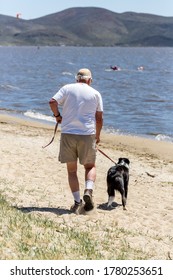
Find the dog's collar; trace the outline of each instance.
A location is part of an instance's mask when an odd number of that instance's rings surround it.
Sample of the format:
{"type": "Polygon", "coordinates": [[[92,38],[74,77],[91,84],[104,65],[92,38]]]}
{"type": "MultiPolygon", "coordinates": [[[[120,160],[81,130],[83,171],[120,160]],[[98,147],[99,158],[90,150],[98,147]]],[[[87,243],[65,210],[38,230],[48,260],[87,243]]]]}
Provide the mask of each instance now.
{"type": "Polygon", "coordinates": [[[117,166],[123,166],[127,168],[128,169],[129,169],[129,165],[126,163],[125,162],[117,164],[117,166]]]}

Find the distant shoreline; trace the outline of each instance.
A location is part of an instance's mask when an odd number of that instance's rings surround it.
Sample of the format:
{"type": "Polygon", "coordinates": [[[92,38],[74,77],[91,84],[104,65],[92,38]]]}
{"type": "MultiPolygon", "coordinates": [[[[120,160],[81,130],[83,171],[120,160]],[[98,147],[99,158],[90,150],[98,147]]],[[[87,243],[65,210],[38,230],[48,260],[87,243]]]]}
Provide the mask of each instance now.
{"type": "Polygon", "coordinates": [[[19,14],[15,17],[4,15],[0,15],[0,22],[2,31],[0,43],[5,45],[9,44],[14,45],[26,45],[45,46],[47,45],[70,46],[149,46],[153,47],[158,46],[173,46],[172,29],[173,17],[169,17],[151,14],[131,12],[119,13],[103,8],[97,7],[71,7],[55,13],[46,15],[41,17],[27,20],[20,18],[19,14]],[[103,26],[103,18],[109,18],[109,21],[105,21],[103,26]],[[152,35],[147,31],[152,29],[152,35]],[[83,32],[83,30],[89,30],[89,32],[83,32]],[[51,27],[56,26],[56,29],[51,27]]]}
{"type": "MultiPolygon", "coordinates": [[[[6,111],[1,110],[0,112],[0,116],[5,116],[10,119],[14,119],[15,121],[20,122],[20,120],[23,122],[27,123],[29,126],[30,124],[33,126],[35,124],[43,126],[50,127],[50,129],[54,128],[55,124],[56,123],[45,119],[40,119],[24,115],[23,113],[17,113],[11,112],[7,113],[6,111]]],[[[125,136],[132,137],[137,137],[156,141],[157,142],[161,142],[172,143],[173,145],[173,141],[165,140],[166,139],[159,140],[155,138],[155,135],[146,135],[128,134],[122,131],[121,132],[121,133],[116,132],[111,132],[111,129],[109,132],[109,129],[103,127],[102,131],[104,134],[113,135],[119,135],[123,137],[127,137],[125,136]]]]}
{"type": "Polygon", "coordinates": [[[21,114],[9,113],[9,114],[2,112],[0,112],[0,122],[4,122],[18,124],[29,126],[36,127],[44,128],[48,129],[52,129],[54,127],[54,123],[51,124],[50,122],[42,120],[36,119],[32,118],[34,119],[28,117],[21,114]]]}
{"type": "MultiPolygon", "coordinates": [[[[128,151],[141,154],[148,154],[160,159],[172,162],[173,156],[173,143],[164,141],[159,141],[155,139],[146,138],[138,136],[127,135],[111,134],[102,131],[101,136],[101,140],[100,145],[109,148],[114,149],[122,147],[123,152],[128,151]]],[[[54,124],[50,124],[37,120],[26,118],[5,114],[0,113],[0,123],[5,124],[4,123],[22,126],[26,126],[35,128],[39,128],[49,130],[51,135],[53,136],[54,124]]]]}

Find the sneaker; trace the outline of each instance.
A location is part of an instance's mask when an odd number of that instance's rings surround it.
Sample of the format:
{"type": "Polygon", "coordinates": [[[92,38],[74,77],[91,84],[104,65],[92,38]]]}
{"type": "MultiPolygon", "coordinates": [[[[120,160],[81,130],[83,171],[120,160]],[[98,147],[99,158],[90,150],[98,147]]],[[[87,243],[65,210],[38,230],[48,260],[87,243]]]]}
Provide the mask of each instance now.
{"type": "Polygon", "coordinates": [[[81,213],[81,209],[83,205],[82,200],[80,200],[80,203],[76,201],[73,202],[75,203],[71,206],[70,210],[74,213],[78,215],[81,213]]]}
{"type": "Polygon", "coordinates": [[[89,189],[86,189],[84,192],[84,194],[83,199],[85,203],[84,208],[85,211],[89,211],[93,209],[94,208],[94,204],[92,198],[92,194],[93,190],[89,189]]]}

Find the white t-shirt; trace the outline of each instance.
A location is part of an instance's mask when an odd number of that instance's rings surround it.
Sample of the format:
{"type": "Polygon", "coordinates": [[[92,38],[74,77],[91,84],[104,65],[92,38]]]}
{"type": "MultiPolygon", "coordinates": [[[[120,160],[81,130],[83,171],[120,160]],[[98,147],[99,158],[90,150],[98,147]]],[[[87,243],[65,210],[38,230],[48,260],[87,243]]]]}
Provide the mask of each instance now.
{"type": "Polygon", "coordinates": [[[62,87],[53,97],[58,103],[58,105],[62,106],[62,115],[61,132],[64,133],[71,134],[86,135],[90,135],[95,134],[95,115],[96,111],[103,111],[103,104],[101,94],[90,86],[85,83],[72,83],[74,84],[69,84],[62,87]]]}

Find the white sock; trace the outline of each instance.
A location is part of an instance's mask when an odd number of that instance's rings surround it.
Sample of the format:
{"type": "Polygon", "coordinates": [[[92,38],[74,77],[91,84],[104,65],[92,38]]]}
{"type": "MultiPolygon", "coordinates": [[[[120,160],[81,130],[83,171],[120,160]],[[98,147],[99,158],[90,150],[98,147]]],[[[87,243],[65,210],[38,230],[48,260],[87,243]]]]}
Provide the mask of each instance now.
{"type": "Polygon", "coordinates": [[[95,182],[91,180],[87,180],[86,182],[85,180],[85,189],[89,189],[93,190],[94,183],[95,182]]]}
{"type": "Polygon", "coordinates": [[[80,193],[81,192],[77,191],[72,193],[75,201],[79,203],[80,203],[80,193]]]}

